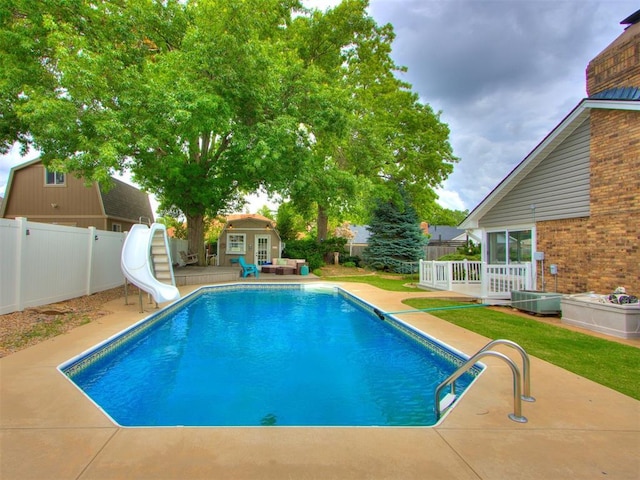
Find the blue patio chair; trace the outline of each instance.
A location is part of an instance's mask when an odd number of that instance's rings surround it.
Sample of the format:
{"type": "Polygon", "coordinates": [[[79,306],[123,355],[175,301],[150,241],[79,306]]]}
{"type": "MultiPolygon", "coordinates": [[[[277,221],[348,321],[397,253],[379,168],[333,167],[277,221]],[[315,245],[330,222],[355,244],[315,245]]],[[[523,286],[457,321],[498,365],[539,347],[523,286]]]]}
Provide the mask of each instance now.
{"type": "Polygon", "coordinates": [[[244,257],[240,256],[238,259],[239,263],[242,268],[242,276],[243,278],[249,276],[247,275],[253,274],[257,279],[259,276],[259,272],[258,267],[254,264],[247,264],[245,261],[244,257]]]}

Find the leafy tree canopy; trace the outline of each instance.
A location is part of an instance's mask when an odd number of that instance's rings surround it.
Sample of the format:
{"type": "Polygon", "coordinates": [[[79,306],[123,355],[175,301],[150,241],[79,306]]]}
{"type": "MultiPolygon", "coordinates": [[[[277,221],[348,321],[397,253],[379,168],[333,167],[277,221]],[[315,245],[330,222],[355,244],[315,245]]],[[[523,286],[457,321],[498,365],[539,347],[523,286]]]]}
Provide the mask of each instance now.
{"type": "Polygon", "coordinates": [[[390,25],[379,26],[367,13],[367,0],[347,0],[325,12],[304,10],[298,0],[94,0],[0,0],[0,151],[6,151],[16,141],[41,151],[44,163],[91,180],[106,181],[116,171],[132,170],[135,181],[159,198],[161,210],[179,210],[187,219],[189,248],[203,258],[205,219],[240,207],[244,193],[263,188],[292,199],[301,212],[313,208],[318,212],[318,238],[325,239],[329,217],[367,214],[372,197],[392,198],[400,182],[407,187],[420,211],[435,199],[432,188],[447,177],[455,161],[448,140],[448,129],[430,107],[419,102],[409,85],[398,80],[396,74],[402,71],[390,58],[393,30],[390,25]]]}

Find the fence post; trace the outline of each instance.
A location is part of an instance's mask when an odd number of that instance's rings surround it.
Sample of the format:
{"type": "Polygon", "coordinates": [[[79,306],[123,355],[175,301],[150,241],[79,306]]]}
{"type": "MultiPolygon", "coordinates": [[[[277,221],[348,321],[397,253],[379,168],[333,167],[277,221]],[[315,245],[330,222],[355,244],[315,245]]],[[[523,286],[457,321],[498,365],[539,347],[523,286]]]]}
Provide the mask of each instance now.
{"type": "Polygon", "coordinates": [[[23,217],[18,217],[15,219],[18,223],[18,227],[16,231],[16,269],[16,296],[15,301],[18,311],[24,310],[24,259],[28,257],[26,251],[28,247],[26,243],[28,235],[30,234],[27,223],[27,218],[23,217]]]}
{"type": "Polygon", "coordinates": [[[85,295],[92,295],[93,281],[93,259],[94,255],[95,243],[98,239],[96,231],[96,227],[90,226],[87,231],[88,233],[87,263],[86,284],[85,295]]]}

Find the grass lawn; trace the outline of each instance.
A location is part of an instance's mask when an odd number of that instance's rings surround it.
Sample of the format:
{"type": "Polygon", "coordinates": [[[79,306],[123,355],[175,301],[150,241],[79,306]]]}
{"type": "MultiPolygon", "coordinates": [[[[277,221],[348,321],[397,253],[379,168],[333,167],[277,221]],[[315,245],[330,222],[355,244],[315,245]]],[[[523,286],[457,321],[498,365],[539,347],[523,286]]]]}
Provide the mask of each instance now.
{"type": "MultiPolygon", "coordinates": [[[[432,315],[491,339],[505,338],[515,342],[522,346],[530,355],[534,356],[634,398],[640,400],[640,348],[634,347],[581,333],[520,316],[480,307],[429,311],[432,315]]],[[[428,309],[441,307],[462,306],[470,304],[436,299],[407,299],[404,303],[416,309],[428,309]]]]}
{"type": "Polygon", "coordinates": [[[355,269],[346,267],[338,268],[327,267],[314,272],[320,277],[329,281],[344,282],[366,283],[388,291],[409,292],[413,292],[417,291],[417,284],[419,280],[418,274],[408,275],[374,272],[361,270],[354,274],[350,274],[357,271],[355,269]]]}

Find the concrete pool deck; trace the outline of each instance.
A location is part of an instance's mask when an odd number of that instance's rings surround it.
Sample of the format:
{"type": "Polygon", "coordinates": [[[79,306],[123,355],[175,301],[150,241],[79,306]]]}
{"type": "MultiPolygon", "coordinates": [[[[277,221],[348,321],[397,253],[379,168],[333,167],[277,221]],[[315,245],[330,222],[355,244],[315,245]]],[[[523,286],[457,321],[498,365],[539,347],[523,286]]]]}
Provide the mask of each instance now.
{"type": "MultiPolygon", "coordinates": [[[[0,359],[0,479],[21,479],[448,479],[617,479],[640,479],[640,402],[538,359],[531,357],[531,392],[537,402],[521,404],[528,423],[515,423],[506,416],[514,410],[511,370],[497,359],[485,357],[486,371],[438,426],[431,428],[316,428],[288,427],[228,428],[118,428],[57,371],[56,366],[156,311],[145,303],[145,313],[138,313],[138,302],[120,299],[104,305],[112,314],[42,343],[0,359]]],[[[469,356],[487,343],[486,338],[424,313],[398,314],[401,319],[469,356]]],[[[408,310],[401,300],[415,296],[452,296],[451,292],[388,292],[363,284],[341,283],[342,287],[385,311],[408,310]]],[[[520,365],[519,355],[512,349],[496,347],[511,357],[520,365]]],[[[180,287],[183,296],[197,287],[180,287]]]]}

